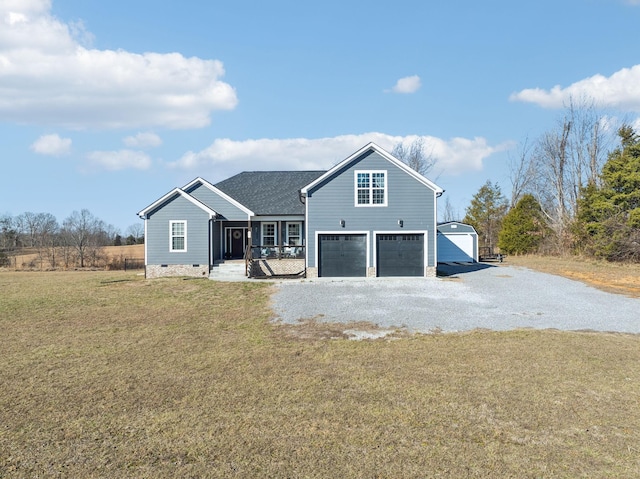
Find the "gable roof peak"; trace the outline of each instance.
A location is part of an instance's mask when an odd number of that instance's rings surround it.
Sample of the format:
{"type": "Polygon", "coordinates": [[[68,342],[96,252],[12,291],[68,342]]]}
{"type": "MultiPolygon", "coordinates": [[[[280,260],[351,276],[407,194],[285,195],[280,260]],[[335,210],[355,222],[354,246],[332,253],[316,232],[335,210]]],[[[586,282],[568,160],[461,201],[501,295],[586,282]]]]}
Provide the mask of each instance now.
{"type": "Polygon", "coordinates": [[[140,217],[144,219],[150,211],[152,211],[173,197],[180,196],[190,202],[210,215],[211,218],[217,216],[217,212],[212,209],[180,188],[175,188],[136,214],[140,217]]]}
{"type": "Polygon", "coordinates": [[[361,148],[336,165],[325,173],[309,184],[302,188],[301,193],[306,194],[309,190],[355,161],[365,153],[370,150],[374,151],[388,161],[433,190],[437,195],[441,195],[445,191],[430,180],[417,172],[394,156],[390,153],[373,142],[369,142],[361,148]]]}

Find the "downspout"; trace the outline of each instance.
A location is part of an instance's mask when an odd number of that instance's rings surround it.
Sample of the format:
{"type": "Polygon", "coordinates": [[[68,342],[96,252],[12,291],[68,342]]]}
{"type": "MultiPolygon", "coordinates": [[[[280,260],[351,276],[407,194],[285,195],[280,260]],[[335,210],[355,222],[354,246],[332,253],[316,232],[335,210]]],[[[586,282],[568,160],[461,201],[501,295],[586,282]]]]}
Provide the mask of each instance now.
{"type": "Polygon", "coordinates": [[[145,280],[147,277],[148,253],[148,237],[147,233],[148,219],[147,215],[143,215],[145,216],[141,217],[144,221],[144,252],[145,260],[144,258],[145,274],[145,280]]]}
{"type": "Polygon", "coordinates": [[[299,190],[299,199],[302,204],[304,204],[305,209],[304,218],[304,237],[302,243],[304,247],[304,277],[307,278],[308,258],[308,248],[309,240],[308,242],[309,235],[308,206],[307,193],[302,194],[302,190],[299,190]]]}
{"type": "Polygon", "coordinates": [[[245,251],[245,276],[250,277],[249,265],[252,261],[252,255],[253,257],[252,249],[253,245],[252,244],[252,225],[251,216],[248,216],[247,220],[248,224],[247,237],[247,247],[245,251]]]}
{"type": "Polygon", "coordinates": [[[213,253],[214,229],[215,231],[214,225],[216,218],[215,214],[214,216],[210,216],[209,223],[209,239],[208,243],[209,253],[209,273],[211,273],[212,268],[214,264],[214,251],[213,253]]]}
{"type": "Polygon", "coordinates": [[[437,199],[441,197],[446,190],[443,190],[435,193],[434,210],[434,223],[435,229],[432,240],[433,245],[434,257],[434,267],[436,270],[436,274],[437,276],[438,260],[438,252],[437,239],[438,232],[437,228],[438,222],[438,216],[437,199]]]}

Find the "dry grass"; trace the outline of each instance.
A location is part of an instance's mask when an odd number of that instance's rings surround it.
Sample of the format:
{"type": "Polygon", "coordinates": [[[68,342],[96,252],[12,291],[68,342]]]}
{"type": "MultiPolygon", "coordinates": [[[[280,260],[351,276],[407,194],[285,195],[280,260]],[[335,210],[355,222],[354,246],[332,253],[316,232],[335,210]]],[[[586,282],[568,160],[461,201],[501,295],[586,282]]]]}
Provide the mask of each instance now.
{"type": "Polygon", "coordinates": [[[636,297],[640,297],[640,264],[619,264],[596,260],[571,257],[525,256],[507,257],[507,264],[525,267],[562,276],[584,282],[605,291],[636,297]]]}
{"type": "Polygon", "coordinates": [[[258,283],[218,283],[206,280],[166,279],[147,281],[134,274],[103,272],[4,273],[0,276],[0,477],[164,478],[183,477],[417,477],[640,477],[640,337],[632,335],[523,330],[503,333],[481,331],[359,342],[340,339],[319,339],[311,333],[303,340],[269,323],[269,285],[258,283]]]}
{"type": "MultiPolygon", "coordinates": [[[[64,269],[62,258],[63,257],[62,248],[56,248],[57,266],[53,268],[46,257],[41,259],[35,248],[24,248],[14,253],[9,255],[9,260],[10,266],[6,269],[26,271],[35,271],[33,270],[47,271],[53,269],[64,269]]],[[[137,245],[109,246],[102,247],[100,252],[101,262],[105,265],[115,262],[123,262],[125,258],[130,259],[144,259],[144,243],[137,245]]],[[[77,268],[74,263],[73,268],[77,268]]]]}

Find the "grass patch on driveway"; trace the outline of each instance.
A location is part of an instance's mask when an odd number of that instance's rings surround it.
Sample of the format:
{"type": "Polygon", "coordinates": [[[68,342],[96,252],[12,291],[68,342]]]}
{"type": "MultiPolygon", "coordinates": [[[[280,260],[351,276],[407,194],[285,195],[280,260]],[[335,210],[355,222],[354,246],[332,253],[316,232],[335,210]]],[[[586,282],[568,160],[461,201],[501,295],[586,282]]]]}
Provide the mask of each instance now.
{"type": "Polygon", "coordinates": [[[531,330],[439,334],[367,341],[291,337],[286,330],[270,323],[270,285],[259,283],[222,283],[205,280],[163,279],[147,281],[134,274],[95,272],[47,273],[0,273],[0,477],[166,478],[173,477],[635,477],[640,476],[640,336],[531,330]]]}

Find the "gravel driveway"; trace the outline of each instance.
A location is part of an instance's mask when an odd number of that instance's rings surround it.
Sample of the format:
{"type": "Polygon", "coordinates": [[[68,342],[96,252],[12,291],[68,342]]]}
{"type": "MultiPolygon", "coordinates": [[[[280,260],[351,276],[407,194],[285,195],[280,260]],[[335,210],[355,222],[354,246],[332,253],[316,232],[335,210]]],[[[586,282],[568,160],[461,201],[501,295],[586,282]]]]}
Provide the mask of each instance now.
{"type": "Polygon", "coordinates": [[[451,266],[443,268],[449,277],[425,278],[320,279],[277,283],[277,290],[273,297],[273,307],[277,320],[292,324],[311,319],[319,321],[343,323],[362,321],[373,323],[384,329],[404,328],[410,332],[463,331],[481,328],[496,330],[508,330],[518,328],[609,331],[640,333],[640,300],[601,291],[579,282],[522,268],[479,264],[471,267],[451,266]]]}

